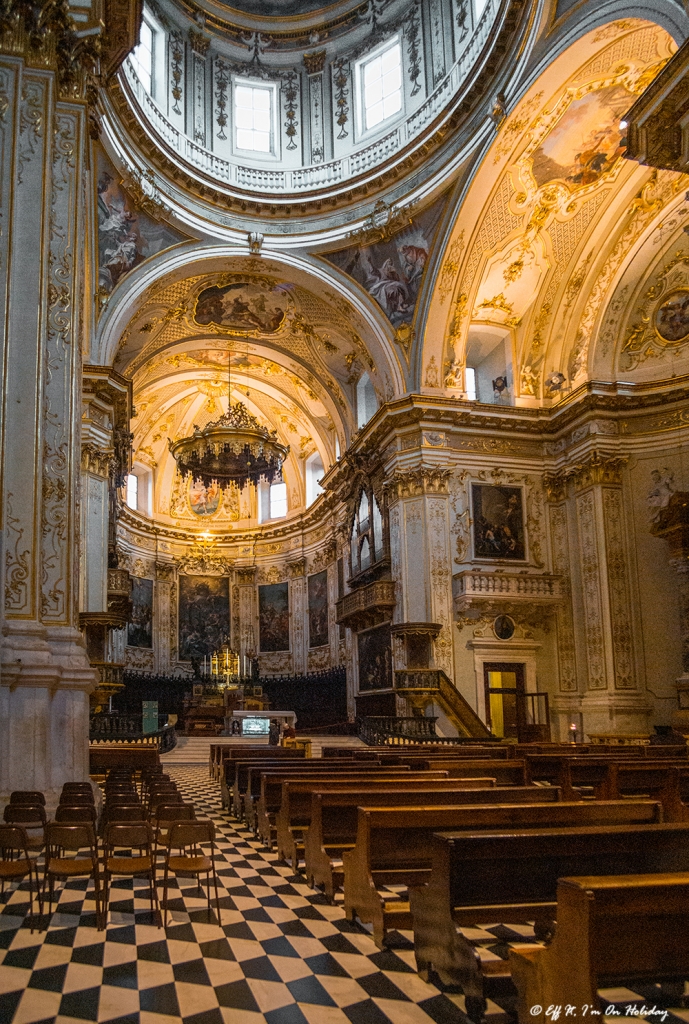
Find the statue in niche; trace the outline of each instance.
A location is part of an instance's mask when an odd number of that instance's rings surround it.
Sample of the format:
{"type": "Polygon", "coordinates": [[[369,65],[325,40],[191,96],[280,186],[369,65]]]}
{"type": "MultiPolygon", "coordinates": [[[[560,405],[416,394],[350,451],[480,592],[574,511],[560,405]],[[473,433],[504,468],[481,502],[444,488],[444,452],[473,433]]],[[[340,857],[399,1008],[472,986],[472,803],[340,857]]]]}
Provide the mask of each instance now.
{"type": "Polygon", "coordinates": [[[652,485],[647,496],[647,502],[651,515],[651,520],[656,522],[661,510],[668,506],[672,494],[675,493],[674,479],[674,475],[667,467],[662,470],[655,469],[651,471],[652,485]]]}
{"type": "Polygon", "coordinates": [[[460,390],[463,388],[463,370],[461,362],[454,358],[445,377],[445,387],[460,390]]]}

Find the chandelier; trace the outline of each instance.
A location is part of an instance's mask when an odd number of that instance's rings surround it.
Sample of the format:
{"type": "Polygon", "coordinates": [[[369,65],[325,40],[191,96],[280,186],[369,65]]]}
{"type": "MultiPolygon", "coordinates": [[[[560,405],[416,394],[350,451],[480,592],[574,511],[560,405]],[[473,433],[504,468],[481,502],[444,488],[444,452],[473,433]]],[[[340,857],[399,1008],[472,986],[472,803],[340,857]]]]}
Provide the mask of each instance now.
{"type": "Polygon", "coordinates": [[[283,464],[289,452],[289,447],[279,443],[277,432],[261,425],[241,401],[232,404],[231,371],[229,377],[229,399],[227,412],[218,419],[209,423],[202,429],[195,425],[193,435],[174,441],[168,438],[168,446],[182,476],[202,481],[207,488],[215,481],[222,490],[234,485],[241,490],[248,482],[255,486],[263,479],[269,483],[280,478],[283,464]]]}

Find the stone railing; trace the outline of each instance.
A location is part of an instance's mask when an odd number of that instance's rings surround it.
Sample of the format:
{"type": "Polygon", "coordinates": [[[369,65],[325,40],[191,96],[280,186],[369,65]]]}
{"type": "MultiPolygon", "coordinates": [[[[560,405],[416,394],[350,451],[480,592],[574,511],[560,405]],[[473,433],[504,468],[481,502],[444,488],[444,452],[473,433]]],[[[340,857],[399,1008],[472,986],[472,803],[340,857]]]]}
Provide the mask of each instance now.
{"type": "Polygon", "coordinates": [[[456,604],[459,611],[473,604],[506,601],[512,603],[547,605],[558,605],[564,598],[562,577],[554,575],[496,571],[466,570],[453,577],[453,590],[456,604]]]}
{"type": "MultiPolygon", "coordinates": [[[[394,157],[423,132],[457,96],[463,83],[469,81],[473,69],[496,31],[496,22],[503,23],[510,0],[488,0],[476,29],[465,37],[465,44],[453,66],[429,96],[381,138],[328,162],[291,168],[249,166],[205,148],[172,124],[141,83],[130,60],[125,60],[120,73],[120,82],[127,100],[157,137],[164,142],[185,164],[222,184],[269,194],[303,194],[336,185],[374,169],[394,157]]],[[[214,124],[210,123],[210,137],[214,137],[214,124]]],[[[214,108],[213,98],[208,107],[209,112],[214,108]]]]}

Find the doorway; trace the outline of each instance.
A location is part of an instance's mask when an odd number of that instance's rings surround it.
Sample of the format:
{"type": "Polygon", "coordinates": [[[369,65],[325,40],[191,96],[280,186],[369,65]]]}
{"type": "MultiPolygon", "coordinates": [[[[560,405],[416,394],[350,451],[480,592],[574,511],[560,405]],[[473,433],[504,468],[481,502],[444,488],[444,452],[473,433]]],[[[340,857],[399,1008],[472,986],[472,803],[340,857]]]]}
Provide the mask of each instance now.
{"type": "Polygon", "coordinates": [[[484,672],[486,723],[492,734],[498,738],[519,739],[524,729],[523,715],[525,683],[525,665],[516,663],[484,663],[484,672]]]}

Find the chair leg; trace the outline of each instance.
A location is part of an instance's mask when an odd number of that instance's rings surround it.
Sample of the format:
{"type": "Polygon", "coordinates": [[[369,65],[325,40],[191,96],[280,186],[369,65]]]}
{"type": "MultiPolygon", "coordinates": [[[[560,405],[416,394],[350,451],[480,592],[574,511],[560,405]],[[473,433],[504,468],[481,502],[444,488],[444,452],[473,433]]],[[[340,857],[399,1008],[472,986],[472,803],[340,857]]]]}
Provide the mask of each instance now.
{"type": "Polygon", "coordinates": [[[167,929],[169,905],[168,872],[168,866],[166,861],[163,881],[164,919],[164,928],[167,929]]]}
{"type": "Polygon", "coordinates": [[[216,902],[216,906],[218,921],[218,926],[222,928],[221,916],[219,902],[219,898],[217,878],[217,873],[215,868],[215,864],[213,864],[213,877],[215,893],[216,902]]]}

